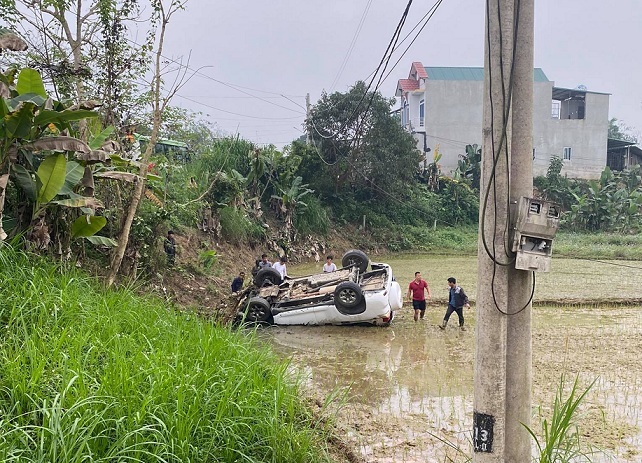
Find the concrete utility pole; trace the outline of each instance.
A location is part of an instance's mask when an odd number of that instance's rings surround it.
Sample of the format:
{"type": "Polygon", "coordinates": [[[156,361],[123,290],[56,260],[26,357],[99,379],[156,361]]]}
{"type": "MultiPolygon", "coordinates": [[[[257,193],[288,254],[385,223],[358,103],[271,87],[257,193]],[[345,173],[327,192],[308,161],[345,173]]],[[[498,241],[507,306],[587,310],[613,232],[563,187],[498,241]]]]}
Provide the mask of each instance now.
{"type": "Polygon", "coordinates": [[[475,463],[505,462],[520,463],[531,461],[531,439],[523,424],[530,425],[532,372],[531,305],[532,276],[529,271],[515,269],[511,242],[516,210],[509,211],[509,202],[514,205],[521,196],[532,197],[533,63],[533,34],[534,0],[487,0],[482,174],[478,271],[476,354],[474,381],[474,409],[473,438],[475,463]]]}
{"type": "MultiPolygon", "coordinates": [[[[310,102],[310,94],[306,92],[306,119],[310,119],[310,107],[311,109],[310,102]]],[[[309,145],[311,144],[311,136],[308,129],[307,131],[306,129],[307,135],[306,140],[306,144],[309,145]]]]}

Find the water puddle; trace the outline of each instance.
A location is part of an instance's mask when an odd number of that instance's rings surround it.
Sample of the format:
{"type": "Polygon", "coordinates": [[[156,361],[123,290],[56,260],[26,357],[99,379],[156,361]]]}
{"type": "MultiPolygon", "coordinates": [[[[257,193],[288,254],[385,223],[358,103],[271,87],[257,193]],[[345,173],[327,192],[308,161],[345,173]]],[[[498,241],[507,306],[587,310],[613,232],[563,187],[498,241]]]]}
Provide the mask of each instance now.
{"type": "MultiPolygon", "coordinates": [[[[345,393],[344,404],[338,416],[347,439],[368,461],[373,463],[443,461],[463,462],[471,455],[470,432],[472,419],[474,346],[474,311],[465,312],[471,330],[463,332],[453,327],[441,332],[437,326],[443,315],[442,307],[428,308],[425,320],[415,323],[409,309],[402,310],[390,328],[358,327],[272,327],[260,332],[280,356],[292,359],[292,366],[306,375],[307,387],[321,397],[334,393],[345,393]]],[[[533,346],[534,428],[539,429],[539,416],[549,418],[560,373],[565,371],[571,383],[577,374],[582,388],[598,378],[577,416],[583,440],[605,450],[593,456],[593,462],[632,462],[642,460],[642,366],[638,359],[642,353],[642,308],[538,307],[534,310],[533,346]]]]}

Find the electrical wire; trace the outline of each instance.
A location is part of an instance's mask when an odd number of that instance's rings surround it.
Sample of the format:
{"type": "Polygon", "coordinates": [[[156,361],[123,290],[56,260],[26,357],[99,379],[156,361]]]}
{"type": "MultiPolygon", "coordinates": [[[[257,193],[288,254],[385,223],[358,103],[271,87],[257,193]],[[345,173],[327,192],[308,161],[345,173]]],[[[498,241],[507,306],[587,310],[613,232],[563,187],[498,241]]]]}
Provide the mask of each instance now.
{"type": "Polygon", "coordinates": [[[281,118],[271,118],[256,116],[247,115],[225,110],[213,106],[184,96],[176,93],[176,96],[183,99],[203,106],[208,108],[230,114],[249,118],[265,120],[289,120],[300,119],[300,116],[281,118]]]}
{"type": "MultiPolygon", "coordinates": [[[[424,17],[428,16],[424,23],[413,39],[403,52],[383,79],[382,84],[395,69],[401,60],[406,54],[417,39],[439,7],[442,4],[443,0],[438,0],[424,17]]],[[[417,27],[418,26],[414,26],[413,30],[417,27]]]]}
{"type": "Polygon", "coordinates": [[[370,8],[373,0],[368,0],[365,8],[362,14],[361,18],[348,49],[348,50],[332,83],[330,87],[330,93],[333,90],[337,82],[344,70],[350,57],[363,26],[367,15],[370,8]]]}
{"type": "MultiPolygon", "coordinates": [[[[160,55],[162,58],[179,66],[179,68],[184,68],[192,72],[194,75],[213,81],[251,97],[267,103],[274,106],[279,107],[286,110],[303,114],[301,111],[290,108],[268,100],[264,98],[250,93],[241,89],[250,88],[234,84],[231,84],[212,77],[201,72],[200,69],[194,69],[187,65],[170,57],[164,55],[160,55]]],[[[271,92],[252,89],[255,91],[282,96],[284,94],[277,92],[271,92]]],[[[141,45],[130,39],[125,39],[128,41],[140,47],[141,45]]]]}
{"type": "Polygon", "coordinates": [[[409,0],[398,24],[373,76],[355,108],[342,125],[334,134],[330,135],[321,134],[319,130],[315,127],[315,130],[320,137],[328,139],[331,138],[335,138],[338,134],[342,132],[358,113],[362,102],[366,97],[384,62],[388,62],[392,53],[391,50],[398,39],[403,25],[407,17],[410,7],[412,4],[413,0],[409,0]]]}

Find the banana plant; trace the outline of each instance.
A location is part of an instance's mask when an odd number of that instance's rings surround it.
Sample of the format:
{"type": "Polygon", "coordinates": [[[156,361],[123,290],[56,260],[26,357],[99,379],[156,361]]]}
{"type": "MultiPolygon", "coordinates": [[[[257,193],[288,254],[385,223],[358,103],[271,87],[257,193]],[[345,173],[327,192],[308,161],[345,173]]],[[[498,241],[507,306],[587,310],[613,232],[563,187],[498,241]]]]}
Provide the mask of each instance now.
{"type": "MultiPolygon", "coordinates": [[[[101,162],[105,157],[103,152],[78,139],[68,135],[73,132],[72,122],[97,117],[98,113],[86,108],[95,107],[95,103],[75,105],[75,109],[69,109],[62,103],[54,100],[47,95],[41,75],[35,69],[25,68],[18,73],[15,69],[0,75],[0,87],[2,94],[0,101],[0,241],[8,237],[2,226],[2,216],[6,191],[9,179],[21,192],[23,196],[32,207],[29,223],[32,234],[43,237],[41,242],[48,243],[44,236],[48,234],[44,217],[47,208],[55,205],[64,208],[80,208],[85,215],[90,215],[102,205],[92,196],[81,196],[73,190],[80,184],[93,186],[93,179],[86,177],[86,166],[93,162],[101,162]]],[[[97,224],[102,221],[85,218],[85,222],[97,224]]],[[[82,238],[87,235],[75,235],[82,238]]]]}
{"type": "Polygon", "coordinates": [[[285,233],[288,239],[294,240],[294,218],[297,211],[308,206],[302,199],[309,194],[315,191],[308,188],[308,184],[302,184],[302,177],[297,176],[289,187],[285,188],[279,188],[281,195],[272,195],[272,198],[277,201],[279,215],[282,217],[285,224],[285,233]]]}

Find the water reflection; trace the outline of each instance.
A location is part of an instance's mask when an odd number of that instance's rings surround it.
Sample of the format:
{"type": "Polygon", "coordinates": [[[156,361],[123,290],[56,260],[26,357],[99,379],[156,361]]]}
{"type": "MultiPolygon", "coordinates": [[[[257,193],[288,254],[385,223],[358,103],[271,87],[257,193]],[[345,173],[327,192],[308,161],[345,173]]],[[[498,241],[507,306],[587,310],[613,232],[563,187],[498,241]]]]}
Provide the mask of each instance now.
{"type": "MultiPolygon", "coordinates": [[[[443,314],[442,308],[429,308],[426,321],[414,323],[409,309],[402,311],[391,327],[272,327],[261,333],[283,358],[292,358],[294,366],[306,374],[309,387],[326,395],[339,388],[348,389],[346,407],[342,410],[341,421],[346,423],[348,440],[359,447],[368,462],[466,461],[465,455],[448,445],[447,441],[470,456],[470,425],[472,420],[474,344],[474,317],[467,314],[470,331],[462,332],[452,326],[443,333],[437,326],[443,314]]],[[[642,405],[642,368],[638,359],[642,349],[642,310],[638,308],[538,308],[534,310],[533,350],[535,415],[541,410],[547,418],[555,393],[555,386],[563,370],[572,378],[578,372],[583,384],[599,379],[588,396],[585,413],[579,417],[585,439],[606,449],[611,456],[604,453],[593,457],[593,461],[638,461],[642,447],[641,415],[642,405]]],[[[532,423],[539,427],[538,417],[532,423]]]]}
{"type": "Polygon", "coordinates": [[[295,364],[303,367],[310,387],[327,392],[344,387],[350,387],[348,394],[349,407],[344,412],[362,429],[363,413],[371,415],[368,430],[357,429],[353,437],[360,439],[363,454],[381,458],[367,461],[384,461],[388,457],[397,457],[393,461],[414,461],[435,454],[429,446],[420,445],[422,440],[436,440],[427,431],[464,446],[468,445],[466,427],[472,414],[473,342],[473,331],[463,332],[455,328],[443,332],[436,326],[442,315],[441,309],[434,309],[426,321],[415,323],[403,313],[390,328],[340,326],[312,327],[273,327],[264,334],[272,340],[275,350],[285,357],[292,357],[295,364]],[[387,431],[396,427],[394,434],[387,431]]]}

